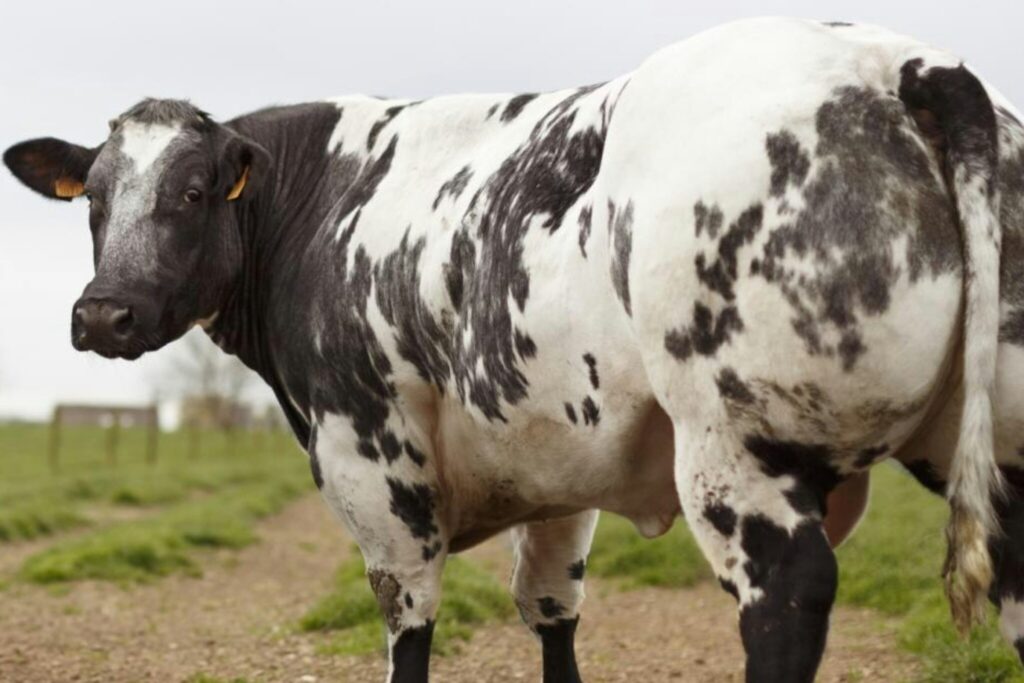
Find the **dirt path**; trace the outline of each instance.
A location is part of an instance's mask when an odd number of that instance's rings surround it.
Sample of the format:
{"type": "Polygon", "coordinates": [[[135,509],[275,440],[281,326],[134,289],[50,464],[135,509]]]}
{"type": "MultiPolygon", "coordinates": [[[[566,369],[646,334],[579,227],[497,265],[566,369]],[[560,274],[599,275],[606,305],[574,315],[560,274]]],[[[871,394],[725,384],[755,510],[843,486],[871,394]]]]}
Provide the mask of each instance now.
{"type": "MultiPolygon", "coordinates": [[[[0,681],[7,683],[66,681],[179,681],[200,672],[221,677],[273,682],[382,681],[387,666],[381,657],[326,657],[315,652],[325,635],[293,633],[290,626],[329,586],[334,569],[349,552],[350,543],[318,498],[310,495],[259,526],[263,542],[237,553],[214,553],[204,561],[204,578],[171,577],[147,586],[125,589],[101,583],[81,583],[64,592],[17,584],[0,592],[0,681]]],[[[650,589],[622,593],[592,580],[580,628],[578,652],[583,673],[589,683],[620,681],[742,681],[742,660],[731,599],[712,585],[685,591],[650,589]]],[[[896,681],[912,672],[913,662],[895,646],[894,626],[869,612],[843,609],[836,614],[830,647],[820,681],[896,681]]],[[[539,647],[521,624],[512,622],[481,629],[458,656],[435,658],[433,669],[437,681],[539,681],[539,647]]],[[[475,557],[506,577],[509,558],[501,538],[473,552],[475,557]]]]}

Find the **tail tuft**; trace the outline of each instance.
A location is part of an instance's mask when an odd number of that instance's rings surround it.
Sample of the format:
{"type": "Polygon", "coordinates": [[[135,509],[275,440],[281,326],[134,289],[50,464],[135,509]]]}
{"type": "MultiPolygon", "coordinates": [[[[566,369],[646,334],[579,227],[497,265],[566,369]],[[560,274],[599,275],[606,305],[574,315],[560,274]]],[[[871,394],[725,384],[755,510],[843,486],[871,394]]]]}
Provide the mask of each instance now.
{"type": "Polygon", "coordinates": [[[951,513],[946,532],[948,545],[944,574],[953,619],[960,633],[967,633],[973,625],[984,619],[988,589],[994,576],[987,541],[1000,532],[992,501],[1002,490],[1002,481],[994,456],[992,398],[995,380],[999,322],[999,277],[1001,236],[997,188],[998,138],[995,110],[982,83],[963,66],[924,68],[924,60],[913,59],[902,66],[899,96],[917,117],[931,119],[938,125],[947,181],[954,196],[962,230],[965,298],[963,360],[964,403],[957,446],[950,470],[947,492],[951,513]]]}

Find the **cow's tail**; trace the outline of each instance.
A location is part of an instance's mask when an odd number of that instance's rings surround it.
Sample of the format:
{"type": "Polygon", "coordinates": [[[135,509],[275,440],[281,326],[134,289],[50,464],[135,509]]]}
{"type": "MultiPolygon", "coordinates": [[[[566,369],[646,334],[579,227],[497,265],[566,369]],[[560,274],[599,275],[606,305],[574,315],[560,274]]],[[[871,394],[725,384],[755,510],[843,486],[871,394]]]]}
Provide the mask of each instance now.
{"type": "Polygon", "coordinates": [[[902,65],[900,95],[931,142],[938,147],[959,216],[964,250],[964,284],[963,371],[964,403],[955,455],[950,468],[947,495],[951,513],[947,528],[947,555],[944,571],[946,590],[955,624],[963,634],[985,616],[987,592],[994,573],[987,540],[1000,532],[992,498],[1002,492],[1002,480],[995,459],[993,435],[993,404],[999,324],[999,278],[1001,233],[997,192],[998,134],[994,108],[981,82],[963,66],[928,68],[920,58],[902,65]]]}

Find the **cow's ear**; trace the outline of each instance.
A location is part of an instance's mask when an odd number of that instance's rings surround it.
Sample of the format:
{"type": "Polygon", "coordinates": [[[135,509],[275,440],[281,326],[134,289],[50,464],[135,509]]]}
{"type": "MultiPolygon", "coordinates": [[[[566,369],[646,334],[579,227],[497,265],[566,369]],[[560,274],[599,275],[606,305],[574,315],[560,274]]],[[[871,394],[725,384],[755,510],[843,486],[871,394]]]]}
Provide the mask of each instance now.
{"type": "Polygon", "coordinates": [[[225,144],[222,155],[222,167],[225,181],[225,196],[228,201],[240,199],[250,200],[257,195],[269,176],[272,163],[271,155],[265,148],[245,136],[233,134],[225,144]]]}
{"type": "Polygon", "coordinates": [[[83,194],[86,177],[100,149],[84,147],[53,138],[40,138],[19,143],[6,150],[3,156],[4,163],[22,183],[46,197],[68,201],[83,194]]]}

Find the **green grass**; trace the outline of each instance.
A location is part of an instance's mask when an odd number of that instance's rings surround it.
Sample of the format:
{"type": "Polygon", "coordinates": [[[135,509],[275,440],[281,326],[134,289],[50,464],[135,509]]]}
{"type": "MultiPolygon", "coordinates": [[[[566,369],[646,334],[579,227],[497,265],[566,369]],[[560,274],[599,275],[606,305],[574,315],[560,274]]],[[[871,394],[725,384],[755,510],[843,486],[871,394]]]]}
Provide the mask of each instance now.
{"type": "Polygon", "coordinates": [[[229,679],[220,678],[203,673],[197,673],[184,679],[183,683],[248,683],[247,679],[241,677],[237,677],[229,679]]]}
{"type": "Polygon", "coordinates": [[[59,501],[47,500],[45,501],[29,501],[8,507],[0,508],[0,543],[12,541],[29,540],[86,525],[89,521],[70,504],[59,501]]]}
{"type": "Polygon", "coordinates": [[[77,539],[56,542],[47,549],[28,558],[24,563],[19,574],[20,578],[35,583],[54,583],[91,579],[125,582],[142,581],[177,572],[196,574],[199,570],[194,557],[196,548],[240,548],[256,540],[253,525],[257,520],[276,512],[289,500],[307,489],[305,479],[300,482],[296,475],[287,476],[282,473],[280,477],[229,489],[214,497],[180,504],[152,517],[113,525],[77,539]]]}
{"type": "Polygon", "coordinates": [[[683,522],[679,522],[666,534],[656,539],[646,539],[640,536],[630,521],[605,512],[601,517],[586,568],[588,575],[615,579],[618,584],[627,588],[650,586],[675,587],[689,587],[702,580],[710,578],[712,574],[696,543],[683,522]]]}
{"type": "Polygon", "coordinates": [[[93,514],[104,506],[131,508],[167,508],[236,487],[305,471],[305,461],[296,455],[294,442],[287,434],[239,434],[230,437],[218,432],[201,433],[199,450],[194,450],[191,435],[183,433],[161,433],[158,440],[158,457],[155,463],[146,462],[146,431],[135,429],[121,430],[117,462],[108,462],[104,429],[71,426],[63,431],[58,471],[52,472],[48,458],[48,426],[19,424],[0,426],[0,544],[46,536],[94,522],[93,514]]]}
{"type": "Polygon", "coordinates": [[[145,430],[122,429],[117,460],[111,463],[106,456],[106,433],[100,428],[66,428],[63,433],[59,470],[52,471],[47,456],[48,427],[40,425],[8,425],[0,427],[0,543],[40,537],[91,524],[85,533],[53,541],[46,549],[27,558],[17,574],[20,580],[54,585],[88,578],[124,582],[142,581],[177,572],[198,574],[197,552],[202,548],[240,548],[255,541],[254,522],[279,510],[286,501],[312,488],[307,466],[288,434],[226,436],[221,433],[202,433],[198,452],[189,433],[161,433],[156,463],[147,462],[145,430]]]}
{"type": "MultiPolygon", "coordinates": [[[[300,620],[299,629],[306,631],[334,631],[337,635],[321,650],[331,654],[365,654],[381,650],[385,641],[385,632],[378,605],[366,579],[364,565],[355,548],[352,558],[342,564],[337,573],[333,590],[314,605],[300,620]]],[[[433,644],[435,653],[447,654],[458,650],[458,643],[469,640],[475,627],[489,622],[506,619],[513,615],[514,608],[507,590],[493,575],[467,559],[452,556],[447,562],[442,583],[443,601],[438,615],[433,644]]]]}
{"type": "Polygon", "coordinates": [[[942,500],[924,491],[917,483],[894,467],[876,467],[872,474],[872,501],[868,514],[854,536],[839,549],[840,583],[838,599],[840,603],[872,608],[886,614],[902,618],[899,633],[901,644],[920,658],[925,669],[918,681],[930,683],[1023,683],[1024,679],[1017,656],[998,634],[994,617],[966,641],[959,639],[953,628],[944,596],[940,574],[945,551],[944,529],[948,508],[942,500]]]}

